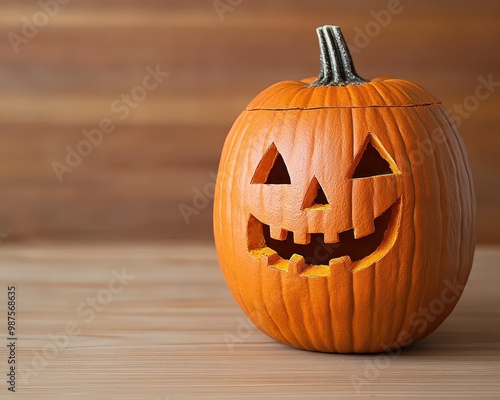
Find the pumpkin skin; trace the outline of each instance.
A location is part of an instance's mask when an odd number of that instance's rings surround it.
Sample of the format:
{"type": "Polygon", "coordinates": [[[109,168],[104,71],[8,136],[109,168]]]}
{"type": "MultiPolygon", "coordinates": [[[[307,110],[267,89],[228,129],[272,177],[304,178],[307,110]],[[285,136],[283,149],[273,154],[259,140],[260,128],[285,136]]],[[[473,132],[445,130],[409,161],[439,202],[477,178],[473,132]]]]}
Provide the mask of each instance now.
{"type": "Polygon", "coordinates": [[[399,348],[422,338],[436,329],[455,307],[466,283],[472,263],[475,243],[475,201],[470,171],[464,146],[456,127],[440,102],[416,84],[401,79],[375,79],[367,82],[356,74],[338,26],[318,28],[322,47],[322,71],[317,79],[281,82],[265,90],[255,98],[236,120],[225,142],[220,162],[214,202],[214,235],[220,266],[232,294],[253,323],[268,335],[288,345],[307,350],[344,353],[374,353],[399,348]],[[384,171],[374,160],[377,154],[388,165],[384,171]],[[279,161],[287,170],[273,170],[279,161]],[[358,171],[362,163],[365,171],[358,171]]]}

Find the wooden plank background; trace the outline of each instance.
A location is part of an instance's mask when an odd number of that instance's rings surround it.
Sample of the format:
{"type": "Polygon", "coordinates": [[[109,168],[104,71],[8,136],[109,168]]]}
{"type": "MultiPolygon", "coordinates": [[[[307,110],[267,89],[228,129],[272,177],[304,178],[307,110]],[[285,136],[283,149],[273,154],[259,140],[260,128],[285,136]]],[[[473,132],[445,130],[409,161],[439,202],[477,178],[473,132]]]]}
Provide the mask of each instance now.
{"type": "MultiPolygon", "coordinates": [[[[481,76],[500,82],[500,3],[496,1],[401,1],[401,11],[375,36],[374,13],[387,8],[387,1],[285,1],[245,0],[219,18],[212,0],[138,0],[73,0],[61,8],[16,54],[7,35],[21,33],[26,20],[44,21],[37,1],[18,0],[0,3],[0,230],[11,241],[62,239],[82,240],[129,239],[211,239],[211,201],[186,224],[178,209],[179,203],[192,204],[194,189],[210,191],[211,172],[215,172],[223,140],[239,111],[262,89],[279,80],[300,78],[317,74],[319,64],[315,27],[328,23],[341,25],[349,43],[354,44],[358,30],[372,29],[370,43],[354,55],[359,72],[365,76],[388,75],[411,79],[427,88],[451,107],[473,95],[481,76]],[[64,161],[67,146],[75,147],[83,138],[82,129],[94,129],[104,116],[114,117],[118,127],[59,184],[50,164],[64,161]],[[122,122],[110,110],[110,103],[142,82],[146,67],[158,65],[170,75],[122,122]]],[[[479,208],[478,235],[479,242],[500,242],[500,171],[499,94],[496,90],[459,126],[469,151],[474,174],[479,208]]]]}

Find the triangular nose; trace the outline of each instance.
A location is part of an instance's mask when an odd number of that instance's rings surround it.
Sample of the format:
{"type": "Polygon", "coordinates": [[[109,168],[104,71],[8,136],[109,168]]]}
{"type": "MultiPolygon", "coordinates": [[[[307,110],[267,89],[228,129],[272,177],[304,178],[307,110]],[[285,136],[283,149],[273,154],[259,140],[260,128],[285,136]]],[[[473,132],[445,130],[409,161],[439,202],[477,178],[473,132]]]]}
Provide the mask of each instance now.
{"type": "Polygon", "coordinates": [[[330,204],[322,187],[316,177],[313,177],[305,196],[302,209],[314,210],[317,209],[330,209],[330,204]]]}

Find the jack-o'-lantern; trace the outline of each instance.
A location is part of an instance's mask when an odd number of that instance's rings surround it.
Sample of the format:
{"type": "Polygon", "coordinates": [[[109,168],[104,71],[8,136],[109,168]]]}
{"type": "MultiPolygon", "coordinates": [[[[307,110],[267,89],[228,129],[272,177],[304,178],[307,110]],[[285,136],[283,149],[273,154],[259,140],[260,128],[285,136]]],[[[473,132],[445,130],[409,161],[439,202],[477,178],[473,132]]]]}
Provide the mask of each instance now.
{"type": "Polygon", "coordinates": [[[456,305],[470,272],[474,249],[475,202],[470,172],[462,140],[441,103],[416,84],[400,79],[363,79],[356,72],[344,39],[338,27],[327,26],[318,29],[321,52],[321,72],[317,78],[275,84],[258,95],[236,120],[226,140],[221,157],[214,204],[214,232],[219,261],[227,283],[237,301],[255,325],[273,338],[301,349],[329,352],[378,352],[406,345],[425,336],[437,328],[456,305]]]}

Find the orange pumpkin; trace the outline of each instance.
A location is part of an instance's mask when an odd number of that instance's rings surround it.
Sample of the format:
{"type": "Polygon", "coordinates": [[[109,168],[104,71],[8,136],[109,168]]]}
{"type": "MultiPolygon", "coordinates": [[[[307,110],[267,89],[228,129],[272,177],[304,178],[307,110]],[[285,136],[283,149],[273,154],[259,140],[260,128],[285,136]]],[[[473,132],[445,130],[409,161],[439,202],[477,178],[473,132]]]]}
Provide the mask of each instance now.
{"type": "Polygon", "coordinates": [[[368,81],[357,75],[344,39],[338,27],[327,26],[318,29],[321,52],[321,71],[318,78],[277,83],[259,94],[239,116],[226,139],[220,162],[214,206],[214,233],[220,265],[228,285],[237,301],[254,324],[271,337],[297,348],[327,352],[380,352],[406,345],[425,336],[437,328],[454,308],[467,281],[473,258],[475,238],[475,202],[471,176],[462,139],[441,103],[419,86],[409,81],[385,78],[368,81]]]}

